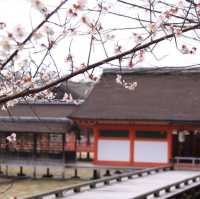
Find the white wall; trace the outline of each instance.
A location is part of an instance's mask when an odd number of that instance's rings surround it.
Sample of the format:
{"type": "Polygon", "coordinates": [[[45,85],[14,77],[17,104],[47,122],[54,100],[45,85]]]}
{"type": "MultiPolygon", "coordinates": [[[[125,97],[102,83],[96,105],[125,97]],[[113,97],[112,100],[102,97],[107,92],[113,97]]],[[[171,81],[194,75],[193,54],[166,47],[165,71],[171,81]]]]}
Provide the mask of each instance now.
{"type": "Polygon", "coordinates": [[[135,141],[134,146],[134,158],[135,162],[156,163],[168,163],[168,143],[165,141],[160,142],[152,141],[135,141]]]}
{"type": "Polygon", "coordinates": [[[129,161],[130,157],[130,141],[127,140],[123,141],[125,140],[99,140],[98,143],[97,156],[97,160],[108,161],[129,161]]]}

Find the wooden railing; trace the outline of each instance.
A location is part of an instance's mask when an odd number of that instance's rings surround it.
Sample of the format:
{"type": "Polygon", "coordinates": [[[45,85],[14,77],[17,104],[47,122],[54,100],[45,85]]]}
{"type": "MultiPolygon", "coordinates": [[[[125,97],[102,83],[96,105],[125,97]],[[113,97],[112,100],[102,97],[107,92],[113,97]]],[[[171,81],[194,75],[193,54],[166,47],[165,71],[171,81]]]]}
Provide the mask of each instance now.
{"type": "Polygon", "coordinates": [[[106,177],[96,180],[94,180],[83,183],[60,189],[55,190],[50,192],[39,194],[32,196],[24,198],[25,199],[43,199],[43,197],[45,197],[53,195],[56,197],[60,197],[64,196],[64,192],[67,192],[72,191],[75,193],[81,192],[84,188],[84,190],[88,188],[89,189],[93,189],[97,187],[99,185],[108,185],[112,182],[114,181],[116,182],[120,182],[124,179],[132,179],[134,176],[141,177],[144,175],[148,175],[153,174],[158,172],[171,170],[174,168],[171,166],[166,166],[164,167],[160,167],[148,169],[145,169],[141,171],[135,171],[127,173],[116,175],[110,177],[106,177]]]}
{"type": "Polygon", "coordinates": [[[200,157],[175,157],[174,156],[173,161],[174,168],[179,169],[189,169],[200,170],[200,157]]]}
{"type": "Polygon", "coordinates": [[[150,196],[157,197],[161,197],[161,192],[163,192],[164,191],[166,195],[171,192],[172,192],[172,194],[169,195],[171,196],[164,196],[161,198],[170,198],[177,195],[177,191],[176,193],[175,190],[179,189],[183,189],[181,190],[180,190],[179,194],[182,194],[187,190],[182,187],[186,186],[185,187],[194,183],[198,182],[198,186],[200,183],[200,175],[197,176],[188,178],[177,182],[166,186],[164,186],[155,190],[148,192],[144,194],[142,194],[136,197],[131,198],[134,199],[146,199],[150,196]],[[175,193],[173,194],[173,190],[175,193]]]}
{"type": "Polygon", "coordinates": [[[187,163],[191,163],[192,165],[199,164],[200,164],[200,157],[196,158],[198,157],[174,157],[174,163],[176,164],[185,163],[186,160],[187,163]]]}
{"type": "Polygon", "coordinates": [[[94,152],[94,143],[87,144],[86,142],[80,143],[75,144],[75,142],[67,142],[65,145],[65,150],[71,151],[84,152],[94,152]]]}
{"type": "Polygon", "coordinates": [[[172,193],[168,194],[167,195],[162,197],[164,199],[175,199],[173,198],[186,199],[186,198],[199,199],[200,197],[200,181],[193,183],[185,187],[180,189],[176,189],[175,192],[170,192],[172,193]]]}

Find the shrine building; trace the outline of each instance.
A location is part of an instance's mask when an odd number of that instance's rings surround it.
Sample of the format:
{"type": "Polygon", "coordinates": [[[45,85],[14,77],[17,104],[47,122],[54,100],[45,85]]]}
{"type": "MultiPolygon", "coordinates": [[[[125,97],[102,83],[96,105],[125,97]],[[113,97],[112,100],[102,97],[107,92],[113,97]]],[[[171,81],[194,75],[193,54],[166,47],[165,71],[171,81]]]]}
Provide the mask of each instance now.
{"type": "Polygon", "coordinates": [[[93,129],[94,137],[94,164],[99,164],[121,166],[142,166],[146,167],[170,164],[175,157],[195,158],[200,157],[200,70],[196,69],[174,68],[148,68],[142,69],[127,70],[105,69],[99,82],[97,83],[87,99],[74,111],[69,117],[79,124],[81,128],[93,129]],[[133,90],[125,88],[126,83],[137,82],[137,87],[133,90]],[[122,84],[116,83],[116,78],[117,74],[122,75],[122,84]]]}

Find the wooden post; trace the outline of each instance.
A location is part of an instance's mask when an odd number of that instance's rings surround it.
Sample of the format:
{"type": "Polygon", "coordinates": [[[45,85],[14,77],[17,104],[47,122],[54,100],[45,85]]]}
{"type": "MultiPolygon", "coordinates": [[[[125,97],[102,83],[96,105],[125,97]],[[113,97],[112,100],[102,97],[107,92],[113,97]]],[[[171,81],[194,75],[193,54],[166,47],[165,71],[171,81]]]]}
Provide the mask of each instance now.
{"type": "MultiPolygon", "coordinates": [[[[2,135],[0,135],[0,155],[1,161],[0,165],[2,162],[3,163],[2,150],[2,135]]],[[[0,166],[0,175],[3,174],[2,167],[1,165],[0,166]]]]}
{"type": "Polygon", "coordinates": [[[100,178],[100,172],[96,169],[93,170],[93,175],[92,179],[95,179],[93,180],[98,179],[100,178]]]}
{"type": "Polygon", "coordinates": [[[78,175],[78,172],[77,167],[74,172],[75,172],[74,174],[74,178],[75,176],[77,179],[78,175]]]}
{"type": "Polygon", "coordinates": [[[5,171],[7,177],[8,175],[8,165],[6,165],[6,170],[5,171]]]}
{"type": "Polygon", "coordinates": [[[62,147],[63,161],[63,166],[62,177],[64,180],[65,176],[65,146],[66,134],[62,134],[62,147]]]}
{"type": "MultiPolygon", "coordinates": [[[[1,160],[0,164],[1,164],[2,164],[3,157],[2,156],[2,135],[0,135],[0,160],[1,160]]],[[[2,170],[1,165],[0,166],[0,174],[3,174],[2,170]]]]}
{"type": "Polygon", "coordinates": [[[0,164],[0,175],[3,174],[2,167],[0,164]]]}
{"type": "Polygon", "coordinates": [[[80,187],[75,187],[73,191],[75,192],[73,193],[78,193],[82,190],[81,189],[80,187]]]}
{"type": "Polygon", "coordinates": [[[79,155],[79,160],[82,160],[82,154],[80,150],[79,155]]]}
{"type": "Polygon", "coordinates": [[[63,192],[59,192],[55,194],[55,197],[58,198],[65,196],[63,194],[63,192]]]}
{"type": "Polygon", "coordinates": [[[107,169],[104,175],[106,177],[107,176],[111,176],[110,170],[107,169]]]}
{"type": "Polygon", "coordinates": [[[20,166],[20,173],[19,173],[21,177],[23,174],[23,166],[20,166]]]}
{"type": "Polygon", "coordinates": [[[52,177],[52,174],[50,174],[50,168],[47,168],[46,178],[47,177],[52,177]]]}
{"type": "Polygon", "coordinates": [[[90,161],[90,152],[88,150],[87,154],[87,158],[86,156],[87,161],[90,161]]]}
{"type": "Polygon", "coordinates": [[[33,178],[36,178],[37,177],[36,168],[36,164],[35,166],[36,162],[37,148],[37,135],[35,132],[33,135],[33,178]]]}
{"type": "Polygon", "coordinates": [[[48,178],[54,177],[53,176],[50,172],[50,168],[47,168],[46,172],[47,173],[42,176],[48,178]]]}
{"type": "MultiPolygon", "coordinates": [[[[90,140],[90,132],[88,128],[87,130],[87,147],[88,149],[91,143],[90,140]]],[[[89,162],[90,159],[90,153],[91,152],[87,151],[87,157],[86,157],[89,162]]]]}
{"type": "Polygon", "coordinates": [[[80,177],[78,175],[78,169],[76,167],[74,170],[74,177],[73,175],[72,179],[80,179],[80,177]]]}
{"type": "Polygon", "coordinates": [[[20,170],[18,174],[16,174],[20,177],[22,177],[26,176],[23,172],[23,166],[20,166],[20,170]]]}
{"type": "Polygon", "coordinates": [[[37,174],[36,165],[34,163],[33,170],[33,178],[37,178],[37,174]]]}

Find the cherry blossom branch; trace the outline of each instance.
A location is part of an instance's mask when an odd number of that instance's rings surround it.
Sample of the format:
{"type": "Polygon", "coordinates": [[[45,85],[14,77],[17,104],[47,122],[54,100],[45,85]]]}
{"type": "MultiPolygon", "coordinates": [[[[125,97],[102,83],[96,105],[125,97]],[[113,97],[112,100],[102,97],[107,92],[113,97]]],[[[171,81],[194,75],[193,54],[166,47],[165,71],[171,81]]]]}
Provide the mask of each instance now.
{"type": "MultiPolygon", "coordinates": [[[[137,8],[145,10],[156,13],[161,14],[162,14],[162,12],[154,9],[153,10],[149,8],[142,6],[132,3],[127,2],[122,0],[118,0],[118,2],[132,6],[137,8]]],[[[184,19],[184,17],[179,16],[172,14],[171,15],[171,16],[176,18],[179,19],[184,19]]],[[[191,23],[195,23],[197,22],[192,19],[186,18],[185,20],[191,23]]]]}
{"type": "MultiPolygon", "coordinates": [[[[133,20],[138,21],[138,18],[136,17],[131,16],[124,14],[119,13],[111,11],[108,11],[107,14],[108,14],[120,17],[129,19],[133,20]]],[[[166,22],[162,24],[168,26],[173,25],[179,27],[181,27],[183,23],[181,22],[173,22],[169,23],[166,22]]],[[[195,24],[198,22],[191,19],[186,19],[187,23],[185,23],[185,27],[187,25],[195,24]]],[[[153,21],[151,21],[147,19],[140,19],[141,22],[148,23],[156,23],[153,21]]],[[[87,9],[88,11],[93,12],[100,12],[100,10],[91,9],[87,9]]],[[[131,29],[142,29],[142,27],[134,27],[131,29]]],[[[184,17],[177,16],[177,18],[182,19],[184,19],[184,17]]],[[[145,9],[146,11],[146,7],[142,7],[144,11],[145,9]]],[[[158,11],[157,12],[161,14],[163,13],[159,11],[158,11]]],[[[177,15],[170,15],[175,17],[177,15]]],[[[141,7],[140,5],[139,7],[141,7]]],[[[153,10],[152,11],[153,13],[153,10]]]]}
{"type": "MultiPolygon", "coordinates": [[[[100,66],[110,62],[117,59],[120,59],[130,54],[136,53],[136,52],[149,47],[153,45],[168,39],[176,36],[176,33],[172,33],[156,39],[155,39],[142,45],[139,44],[131,49],[123,52],[119,54],[112,56],[100,61],[93,64],[91,64],[86,67],[72,73],[64,76],[43,86],[36,88],[30,89],[26,89],[18,93],[12,94],[13,95],[4,96],[0,98],[0,104],[5,103],[10,100],[16,99],[18,98],[36,94],[37,93],[45,90],[57,85],[62,82],[66,81],[70,79],[91,69],[93,69],[100,66]]],[[[200,28],[200,23],[197,24],[188,28],[183,29],[182,31],[183,33],[186,32],[200,28]]]]}
{"type": "Polygon", "coordinates": [[[14,51],[1,65],[0,68],[0,70],[4,69],[5,66],[12,60],[13,60],[13,58],[17,56],[18,52],[20,51],[20,47],[22,47],[29,41],[30,41],[34,34],[47,22],[48,22],[49,19],[56,13],[57,13],[57,11],[69,0],[63,0],[51,13],[47,14],[44,20],[34,28],[30,34],[24,39],[24,41],[19,44],[19,48],[14,51]]]}

